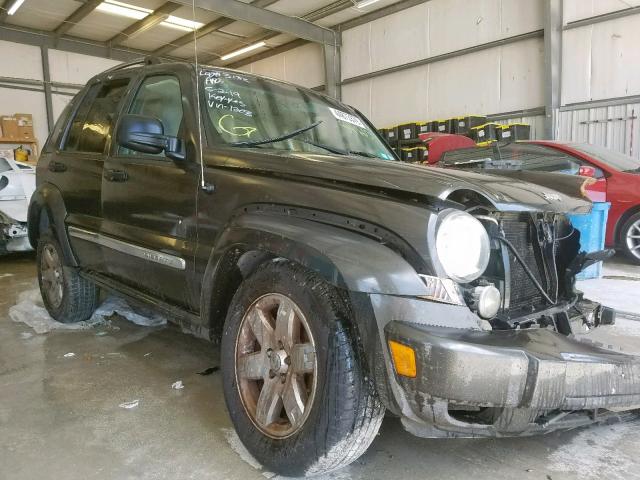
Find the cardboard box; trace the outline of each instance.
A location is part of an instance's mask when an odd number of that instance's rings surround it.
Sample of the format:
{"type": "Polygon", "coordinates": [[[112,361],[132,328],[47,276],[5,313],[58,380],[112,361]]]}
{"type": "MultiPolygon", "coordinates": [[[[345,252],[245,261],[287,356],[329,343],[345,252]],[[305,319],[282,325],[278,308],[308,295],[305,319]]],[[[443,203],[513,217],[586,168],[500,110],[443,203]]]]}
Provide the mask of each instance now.
{"type": "Polygon", "coordinates": [[[31,114],[23,113],[15,113],[14,116],[17,119],[19,128],[20,127],[33,127],[33,117],[31,114]]]}
{"type": "Polygon", "coordinates": [[[18,122],[15,117],[5,116],[0,117],[0,122],[2,129],[2,136],[5,138],[16,138],[18,135],[18,122]]]}
{"type": "Polygon", "coordinates": [[[32,141],[36,139],[35,138],[34,131],[32,126],[18,126],[17,129],[17,139],[24,140],[32,141]]]}

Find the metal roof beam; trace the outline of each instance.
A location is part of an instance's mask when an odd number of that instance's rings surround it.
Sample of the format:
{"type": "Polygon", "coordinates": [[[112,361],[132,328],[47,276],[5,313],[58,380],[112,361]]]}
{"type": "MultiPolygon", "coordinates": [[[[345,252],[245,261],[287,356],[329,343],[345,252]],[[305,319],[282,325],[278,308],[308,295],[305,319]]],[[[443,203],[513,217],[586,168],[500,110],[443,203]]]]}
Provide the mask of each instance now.
{"type": "Polygon", "coordinates": [[[393,14],[430,1],[431,0],[405,0],[398,2],[370,12],[332,27],[340,31],[342,31],[356,27],[393,14]]]}
{"type": "MultiPolygon", "coordinates": [[[[251,57],[252,61],[253,62],[276,55],[307,44],[312,43],[308,41],[303,39],[297,39],[279,46],[277,46],[267,51],[265,51],[251,57]]],[[[225,66],[231,68],[237,68],[247,64],[246,60],[241,60],[231,64],[225,66]]]]}
{"type": "Polygon", "coordinates": [[[103,0],[89,0],[78,8],[65,19],[54,31],[57,36],[61,36],[67,33],[72,27],[78,23],[95,10],[95,9],[103,0]]]}
{"type": "Polygon", "coordinates": [[[118,45],[129,39],[154,27],[166,20],[168,16],[183,5],[169,1],[159,7],[147,16],[134,23],[107,41],[108,44],[114,45],[118,45]]]}
{"type": "MultiPolygon", "coordinates": [[[[351,0],[337,0],[330,4],[308,13],[301,17],[303,20],[311,22],[321,19],[354,6],[351,0]]],[[[226,47],[227,53],[232,52],[246,46],[262,41],[270,40],[281,33],[268,30],[264,30],[259,33],[242,41],[232,46],[226,47]]],[[[277,50],[277,47],[266,52],[262,52],[250,58],[260,59],[265,58],[296,47],[286,48],[283,50],[277,50]]],[[[222,55],[212,55],[205,58],[205,62],[214,62],[214,65],[222,65],[223,63],[215,60],[222,55]]],[[[305,42],[300,44],[301,45],[309,42],[305,42]]]]}
{"type": "MultiPolygon", "coordinates": [[[[225,17],[220,17],[205,25],[196,31],[196,38],[200,38],[223,28],[235,22],[237,20],[225,17]]],[[[189,33],[157,49],[152,53],[155,55],[162,55],[193,42],[194,38],[193,33],[189,33]]],[[[260,8],[264,8],[279,1],[277,0],[255,0],[251,2],[251,4],[260,8]]]]}
{"type": "MultiPolygon", "coordinates": [[[[288,34],[321,44],[340,45],[340,35],[336,32],[304,20],[284,15],[235,0],[193,0],[198,8],[220,14],[226,17],[262,26],[275,31],[288,34]]],[[[175,0],[184,5],[192,5],[192,0],[175,0]]]]}
{"type": "MultiPolygon", "coordinates": [[[[64,36],[59,38],[52,32],[4,24],[0,26],[0,40],[41,47],[45,46],[53,49],[104,58],[122,61],[130,61],[151,55],[151,52],[136,49],[121,47],[113,47],[108,45],[104,42],[99,42],[71,36],[64,36]]],[[[163,55],[162,57],[170,60],[179,61],[185,60],[163,55]]]]}

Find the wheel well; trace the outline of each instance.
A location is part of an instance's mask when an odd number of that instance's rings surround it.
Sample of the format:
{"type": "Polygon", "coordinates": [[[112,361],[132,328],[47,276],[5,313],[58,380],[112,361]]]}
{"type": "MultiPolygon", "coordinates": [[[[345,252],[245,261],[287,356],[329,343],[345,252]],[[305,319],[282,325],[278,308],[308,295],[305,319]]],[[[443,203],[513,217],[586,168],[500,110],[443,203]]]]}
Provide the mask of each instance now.
{"type": "Polygon", "coordinates": [[[261,250],[244,250],[237,248],[225,253],[219,261],[212,284],[208,301],[208,321],[212,340],[217,341],[221,338],[222,331],[229,307],[234,296],[241,283],[247,278],[262,264],[276,257],[274,253],[261,250]]]}
{"type": "Polygon", "coordinates": [[[35,218],[29,218],[28,227],[29,235],[29,239],[31,244],[34,249],[36,249],[39,238],[43,232],[50,228],[51,224],[51,220],[47,211],[46,207],[41,207],[38,211],[34,212],[35,218]]]}
{"type": "Polygon", "coordinates": [[[640,205],[637,205],[630,208],[623,213],[617,223],[614,231],[615,233],[614,238],[616,243],[620,244],[622,239],[620,238],[622,233],[621,231],[623,227],[629,218],[638,213],[640,213],[640,205]]]}

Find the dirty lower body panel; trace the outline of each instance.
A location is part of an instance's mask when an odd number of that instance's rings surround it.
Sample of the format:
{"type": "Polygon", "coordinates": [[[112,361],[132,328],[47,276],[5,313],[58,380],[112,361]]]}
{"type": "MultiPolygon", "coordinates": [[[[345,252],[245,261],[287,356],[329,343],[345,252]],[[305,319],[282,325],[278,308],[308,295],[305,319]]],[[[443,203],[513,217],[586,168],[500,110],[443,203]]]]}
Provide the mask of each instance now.
{"type": "Polygon", "coordinates": [[[429,326],[393,321],[385,325],[386,340],[394,340],[412,347],[416,353],[417,377],[411,378],[393,375],[394,392],[403,408],[403,425],[412,433],[425,437],[461,436],[466,437],[491,436],[520,436],[571,428],[600,422],[619,421],[636,415],[640,410],[640,358],[600,348],[591,343],[562,335],[546,329],[498,331],[475,331],[429,326]]]}

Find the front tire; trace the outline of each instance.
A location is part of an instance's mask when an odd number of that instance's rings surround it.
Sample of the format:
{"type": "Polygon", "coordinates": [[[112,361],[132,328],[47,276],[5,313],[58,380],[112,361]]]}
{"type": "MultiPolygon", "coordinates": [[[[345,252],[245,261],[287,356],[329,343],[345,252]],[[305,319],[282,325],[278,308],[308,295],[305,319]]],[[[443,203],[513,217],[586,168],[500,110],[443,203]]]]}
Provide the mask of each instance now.
{"type": "Polygon", "coordinates": [[[640,213],[636,213],[626,221],[621,230],[621,244],[624,252],[627,257],[636,264],[640,265],[640,213]]]}
{"type": "Polygon", "coordinates": [[[89,319],[97,307],[99,299],[99,289],[94,283],[80,276],[77,270],[64,265],[62,250],[58,242],[51,233],[47,232],[41,236],[38,242],[37,255],[38,279],[43,302],[49,314],[57,321],[63,323],[73,323],[89,319]]]}
{"type": "Polygon", "coordinates": [[[348,465],[364,453],[377,434],[384,415],[384,409],[377,396],[372,380],[366,376],[361,363],[361,353],[349,330],[350,322],[347,305],[337,290],[312,273],[295,263],[284,260],[276,260],[263,265],[240,286],[232,301],[226,321],[222,341],[222,366],[225,400],[237,433],[249,452],[268,469],[279,474],[290,476],[322,474],[348,465]]]}

